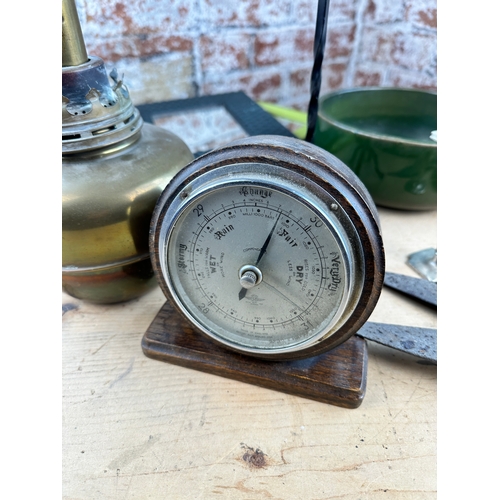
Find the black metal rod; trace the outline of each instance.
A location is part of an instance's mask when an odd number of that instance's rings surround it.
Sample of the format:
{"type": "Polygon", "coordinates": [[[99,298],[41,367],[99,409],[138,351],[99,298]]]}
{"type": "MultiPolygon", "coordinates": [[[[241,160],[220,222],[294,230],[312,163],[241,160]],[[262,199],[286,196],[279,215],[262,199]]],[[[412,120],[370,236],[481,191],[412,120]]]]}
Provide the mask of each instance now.
{"type": "Polygon", "coordinates": [[[311,95],[308,110],[308,127],[305,140],[311,143],[316,125],[318,109],[318,102],[321,85],[321,72],[325,46],[326,42],[328,14],[329,10],[329,0],[318,0],[318,4],[314,45],[314,62],[311,76],[310,91],[311,95]]]}

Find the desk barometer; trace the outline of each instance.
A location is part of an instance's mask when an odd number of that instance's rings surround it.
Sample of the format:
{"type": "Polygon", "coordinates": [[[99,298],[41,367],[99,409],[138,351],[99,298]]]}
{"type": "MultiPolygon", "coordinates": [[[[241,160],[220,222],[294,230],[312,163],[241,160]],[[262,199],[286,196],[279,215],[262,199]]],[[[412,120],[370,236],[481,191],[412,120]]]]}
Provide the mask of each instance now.
{"type": "Polygon", "coordinates": [[[376,208],[365,187],[350,169],[334,156],[313,145],[297,139],[277,136],[256,136],[238,140],[197,158],[175,175],[158,200],[152,219],[150,233],[150,251],[153,265],[159,284],[169,303],[192,329],[227,351],[271,361],[295,360],[315,356],[330,350],[349,339],[367,320],[378,301],[384,278],[384,252],[376,208]]]}

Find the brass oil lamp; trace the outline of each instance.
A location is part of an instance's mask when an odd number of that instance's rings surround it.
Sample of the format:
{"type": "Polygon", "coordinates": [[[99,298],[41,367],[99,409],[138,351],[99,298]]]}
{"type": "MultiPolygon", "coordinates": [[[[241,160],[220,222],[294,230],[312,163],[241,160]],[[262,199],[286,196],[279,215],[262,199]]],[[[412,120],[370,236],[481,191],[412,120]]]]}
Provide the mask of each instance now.
{"type": "Polygon", "coordinates": [[[127,88],[114,69],[108,76],[102,58],[88,57],[74,0],[63,0],[62,5],[62,283],[64,291],[77,298],[97,303],[114,303],[134,299],[153,289],[157,284],[151,264],[148,245],[150,219],[157,199],[174,174],[193,159],[191,151],[179,137],[161,128],[144,122],[131,100],[127,88]]]}

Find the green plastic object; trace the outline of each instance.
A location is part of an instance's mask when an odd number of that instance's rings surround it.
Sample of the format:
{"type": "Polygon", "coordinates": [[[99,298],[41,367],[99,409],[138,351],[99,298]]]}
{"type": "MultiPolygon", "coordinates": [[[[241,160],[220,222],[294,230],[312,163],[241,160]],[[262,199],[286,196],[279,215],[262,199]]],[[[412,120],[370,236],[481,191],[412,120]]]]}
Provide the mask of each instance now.
{"type": "Polygon", "coordinates": [[[313,142],[336,156],[355,172],[367,188],[377,205],[392,208],[410,210],[434,210],[437,206],[437,93],[414,89],[365,87],[334,92],[321,97],[313,142]]]}
{"type": "Polygon", "coordinates": [[[306,137],[307,129],[307,113],[294,109],[268,102],[258,101],[259,106],[276,118],[280,118],[297,124],[302,126],[294,130],[293,134],[300,139],[304,139],[306,137]]]}

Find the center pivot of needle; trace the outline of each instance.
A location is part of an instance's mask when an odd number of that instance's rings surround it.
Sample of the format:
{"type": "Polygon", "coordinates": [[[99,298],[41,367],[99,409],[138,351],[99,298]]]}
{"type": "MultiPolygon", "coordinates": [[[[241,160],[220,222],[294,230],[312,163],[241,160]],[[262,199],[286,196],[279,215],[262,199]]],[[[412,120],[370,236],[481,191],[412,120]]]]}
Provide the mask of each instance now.
{"type": "Polygon", "coordinates": [[[259,284],[262,280],[262,274],[260,270],[255,266],[250,265],[246,265],[241,267],[239,271],[239,281],[241,286],[246,289],[249,289],[259,284]]]}

